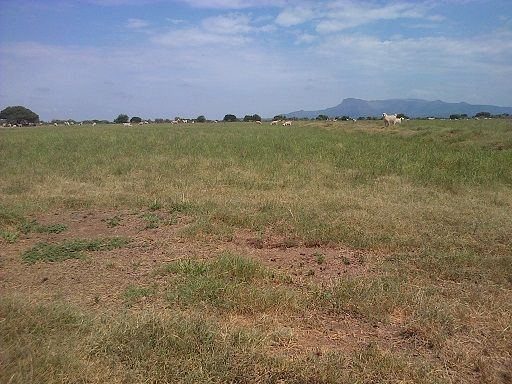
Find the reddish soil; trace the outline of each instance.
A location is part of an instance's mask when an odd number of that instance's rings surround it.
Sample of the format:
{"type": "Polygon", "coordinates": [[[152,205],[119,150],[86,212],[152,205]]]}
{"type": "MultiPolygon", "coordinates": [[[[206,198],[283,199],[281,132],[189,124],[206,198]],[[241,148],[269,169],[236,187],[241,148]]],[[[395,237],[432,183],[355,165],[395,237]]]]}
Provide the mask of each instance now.
{"type": "MultiPolygon", "coordinates": [[[[128,287],[151,287],[158,292],[164,292],[169,279],[155,272],[166,263],[179,259],[192,258],[203,259],[215,257],[225,250],[261,261],[264,265],[289,275],[297,289],[312,282],[322,284],[344,275],[349,274],[361,276],[374,273],[369,266],[372,260],[383,257],[354,250],[332,247],[305,247],[287,239],[267,236],[262,239],[244,231],[237,232],[229,241],[212,238],[193,239],[181,236],[180,232],[191,220],[187,217],[178,217],[177,222],[171,225],[160,224],[158,228],[147,229],[147,223],[140,212],[91,211],[87,212],[67,212],[30,218],[44,225],[65,224],[69,229],[59,234],[30,233],[11,244],[0,238],[0,294],[20,294],[34,302],[66,302],[88,311],[137,310],[148,308],[164,309],[169,307],[161,295],[151,295],[139,299],[128,309],[125,295],[128,287]],[[61,262],[38,262],[31,264],[23,261],[21,257],[23,252],[40,242],[56,243],[71,239],[98,239],[115,236],[129,237],[132,241],[127,247],[106,251],[89,252],[85,260],[72,259],[61,262]],[[121,218],[119,225],[109,226],[108,221],[116,216],[121,218]]],[[[307,351],[320,355],[329,350],[340,349],[350,351],[374,342],[386,349],[404,351],[409,345],[411,357],[417,355],[418,348],[403,336],[398,315],[395,325],[371,324],[348,315],[311,314],[306,317],[288,319],[276,316],[271,320],[291,335],[275,343],[275,353],[301,354],[307,351]]],[[[152,212],[163,217],[164,213],[152,212]]]]}

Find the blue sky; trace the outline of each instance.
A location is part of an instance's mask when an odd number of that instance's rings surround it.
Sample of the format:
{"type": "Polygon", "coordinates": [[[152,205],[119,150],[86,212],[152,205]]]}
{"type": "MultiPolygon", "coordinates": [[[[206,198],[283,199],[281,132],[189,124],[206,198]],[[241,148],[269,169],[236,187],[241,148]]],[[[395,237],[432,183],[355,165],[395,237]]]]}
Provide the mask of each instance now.
{"type": "Polygon", "coordinates": [[[13,105],[24,105],[40,115],[42,119],[113,119],[120,113],[148,118],[196,117],[200,115],[216,120],[231,112],[239,117],[255,113],[267,117],[300,109],[314,110],[334,106],[347,97],[368,99],[411,98],[512,106],[512,2],[508,0],[351,1],[347,0],[77,0],[22,0],[12,1],[0,0],[0,109],[13,105]]]}

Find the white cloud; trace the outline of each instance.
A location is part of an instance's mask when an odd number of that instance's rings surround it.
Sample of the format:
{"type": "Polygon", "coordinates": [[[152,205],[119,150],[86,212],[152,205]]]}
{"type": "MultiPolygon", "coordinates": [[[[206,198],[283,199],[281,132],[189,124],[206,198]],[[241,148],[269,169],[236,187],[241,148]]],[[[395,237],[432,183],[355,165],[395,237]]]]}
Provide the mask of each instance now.
{"type": "Polygon", "coordinates": [[[415,3],[391,3],[386,5],[364,2],[358,2],[336,1],[328,4],[328,11],[325,15],[325,18],[317,24],[316,30],[321,33],[330,33],[339,31],[382,20],[415,19],[434,21],[439,21],[443,19],[440,15],[428,15],[429,8],[427,6],[415,3]]]}
{"type": "Polygon", "coordinates": [[[512,72],[512,41],[510,34],[498,34],[469,39],[460,39],[444,37],[425,37],[415,38],[397,37],[393,39],[381,39],[372,36],[351,34],[329,35],[314,49],[316,53],[334,58],[339,58],[346,64],[352,64],[361,70],[365,68],[384,72],[401,72],[433,74],[459,73],[463,67],[465,74],[482,72],[482,76],[501,74],[512,72]]]}
{"type": "Polygon", "coordinates": [[[141,19],[131,18],[130,20],[129,18],[126,24],[126,27],[130,29],[142,29],[148,27],[150,24],[146,21],[141,19]]]}
{"type": "Polygon", "coordinates": [[[308,6],[299,6],[295,7],[286,8],[276,17],[276,23],[281,26],[289,27],[297,25],[302,24],[315,18],[315,13],[314,9],[308,6]]]}
{"type": "Polygon", "coordinates": [[[254,26],[252,28],[250,19],[247,15],[239,14],[229,14],[227,15],[223,15],[212,17],[207,18],[202,20],[201,24],[203,29],[214,33],[225,34],[246,34],[254,30],[254,26]]]}
{"type": "Polygon", "coordinates": [[[295,43],[296,45],[305,44],[309,44],[315,41],[317,38],[316,36],[306,33],[299,35],[296,39],[295,43]]]}
{"type": "Polygon", "coordinates": [[[250,41],[249,37],[208,32],[195,28],[172,30],[152,37],[150,41],[161,45],[173,47],[188,47],[193,46],[226,45],[233,46],[242,45],[250,41]]]}

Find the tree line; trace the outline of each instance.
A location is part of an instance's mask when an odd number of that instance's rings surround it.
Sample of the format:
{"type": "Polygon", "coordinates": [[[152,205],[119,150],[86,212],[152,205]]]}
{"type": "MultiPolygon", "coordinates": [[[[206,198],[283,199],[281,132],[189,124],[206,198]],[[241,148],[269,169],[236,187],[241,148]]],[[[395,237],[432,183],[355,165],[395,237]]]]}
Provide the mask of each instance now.
{"type": "MultiPolygon", "coordinates": [[[[0,121],[4,124],[27,125],[35,125],[40,123],[39,115],[27,108],[22,106],[10,106],[0,111],[0,121]]],[[[227,122],[252,122],[263,121],[259,114],[247,115],[240,119],[235,114],[226,114],[222,121],[227,122]]],[[[176,121],[191,121],[199,123],[211,122],[203,114],[194,119],[186,119],[179,117],[175,117],[174,120],[161,118],[157,118],[153,120],[146,120],[147,122],[166,123],[176,121]]],[[[137,116],[130,117],[126,114],[119,114],[113,121],[113,123],[140,123],[144,121],[141,117],[137,116]]],[[[291,118],[284,115],[275,115],[272,120],[312,120],[325,121],[329,119],[328,115],[320,114],[315,119],[305,118],[291,118]]],[[[483,111],[475,114],[472,118],[506,118],[510,117],[508,114],[494,115],[488,112],[483,111]]],[[[453,120],[470,118],[467,114],[451,114],[448,118],[453,120]]],[[[73,124],[78,122],[72,119],[60,120],[53,119],[51,123],[62,124],[66,122],[73,124]]],[[[382,117],[369,116],[364,117],[358,117],[357,120],[380,120],[382,117]]],[[[105,120],[94,120],[83,121],[83,123],[96,123],[107,124],[111,121],[105,120]]],[[[353,120],[350,116],[335,116],[333,119],[337,120],[346,121],[353,120]]],[[[398,114],[398,117],[403,117],[407,120],[409,117],[403,114],[398,114]]]]}

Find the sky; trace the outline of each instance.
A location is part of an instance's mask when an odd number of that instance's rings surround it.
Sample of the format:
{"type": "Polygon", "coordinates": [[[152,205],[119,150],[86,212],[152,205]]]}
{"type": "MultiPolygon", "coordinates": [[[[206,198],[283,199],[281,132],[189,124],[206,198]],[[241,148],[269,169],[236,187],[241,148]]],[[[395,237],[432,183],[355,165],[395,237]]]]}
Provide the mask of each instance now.
{"type": "Polygon", "coordinates": [[[36,112],[42,120],[63,119],[114,119],[121,113],[146,119],[205,116],[209,119],[221,119],[228,113],[239,117],[256,114],[267,117],[302,109],[317,110],[334,106],[349,97],[371,100],[406,98],[512,106],[512,0],[429,0],[425,1],[341,0],[0,0],[0,109],[15,105],[22,105],[36,112]]]}

